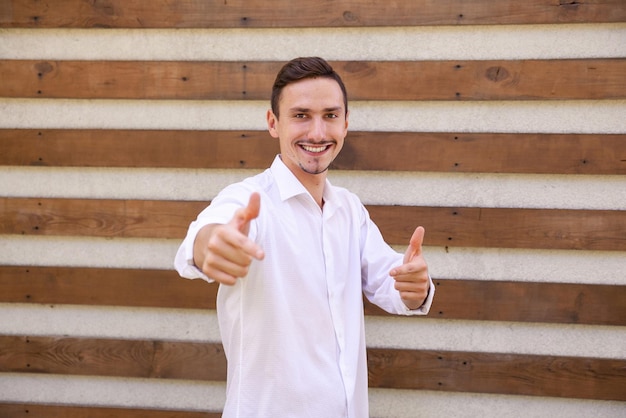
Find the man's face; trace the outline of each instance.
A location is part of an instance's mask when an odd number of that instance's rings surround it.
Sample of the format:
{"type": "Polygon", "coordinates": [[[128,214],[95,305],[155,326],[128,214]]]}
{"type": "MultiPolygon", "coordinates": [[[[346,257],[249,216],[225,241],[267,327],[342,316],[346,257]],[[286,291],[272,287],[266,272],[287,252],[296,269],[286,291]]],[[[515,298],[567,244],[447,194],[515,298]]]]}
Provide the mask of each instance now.
{"type": "Polygon", "coordinates": [[[268,128],[271,135],[280,140],[280,149],[282,160],[301,181],[306,176],[324,173],[341,150],[347,133],[348,121],[341,89],[335,80],[327,78],[309,78],[285,86],[282,92],[279,103],[279,110],[280,120],[269,110],[267,116],[268,128]]]}

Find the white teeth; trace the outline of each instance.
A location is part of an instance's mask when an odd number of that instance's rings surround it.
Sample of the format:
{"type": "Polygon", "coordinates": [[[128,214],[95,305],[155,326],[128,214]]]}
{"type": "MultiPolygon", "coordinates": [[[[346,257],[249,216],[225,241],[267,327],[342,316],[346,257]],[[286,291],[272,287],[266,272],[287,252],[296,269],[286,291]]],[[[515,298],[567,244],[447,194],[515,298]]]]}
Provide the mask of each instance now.
{"type": "Polygon", "coordinates": [[[307,151],[309,152],[318,153],[323,151],[328,147],[324,146],[312,146],[302,145],[302,148],[307,151]]]}

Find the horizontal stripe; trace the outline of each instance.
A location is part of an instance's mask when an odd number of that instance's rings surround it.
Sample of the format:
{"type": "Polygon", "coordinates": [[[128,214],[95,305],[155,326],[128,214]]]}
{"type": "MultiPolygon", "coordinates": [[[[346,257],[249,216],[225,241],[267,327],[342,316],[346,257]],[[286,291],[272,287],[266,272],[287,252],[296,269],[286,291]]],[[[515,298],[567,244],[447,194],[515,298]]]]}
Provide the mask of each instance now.
{"type": "MultiPolygon", "coordinates": [[[[365,207],[388,243],[394,245],[407,245],[417,224],[422,226],[430,232],[424,244],[445,247],[470,247],[626,251],[626,241],[620,232],[622,225],[626,224],[626,212],[620,211],[454,207],[433,207],[386,205],[372,205],[365,207]]],[[[155,201],[145,200],[8,198],[0,198],[0,234],[9,234],[43,236],[91,236],[133,238],[177,239],[185,236],[190,222],[206,207],[207,202],[155,201]]]]}
{"type": "MultiPolygon", "coordinates": [[[[28,403],[38,402],[52,404],[115,406],[133,408],[152,408],[156,399],[166,409],[207,410],[221,409],[224,402],[225,384],[208,382],[187,382],[152,379],[135,379],[67,376],[36,374],[31,375],[15,374],[1,374],[0,382],[7,382],[6,391],[0,392],[0,402],[28,403]],[[32,400],[32,395],[36,395],[37,401],[32,400]]],[[[626,403],[614,401],[596,401],[508,395],[497,395],[370,388],[370,416],[380,418],[413,418],[426,415],[435,410],[439,416],[452,417],[477,417],[491,418],[518,417],[521,410],[528,417],[563,416],[591,416],[599,418],[612,418],[626,414],[626,403]]]]}
{"type": "MultiPolygon", "coordinates": [[[[0,266],[0,302],[10,303],[61,304],[107,306],[176,308],[189,309],[215,309],[218,286],[199,280],[181,280],[173,270],[139,269],[114,269],[20,266],[0,266]]],[[[585,284],[471,280],[437,278],[433,281],[437,290],[437,297],[429,316],[433,318],[474,320],[606,325],[626,326],[626,286],[596,285],[585,284]],[[487,304],[490,309],[481,309],[487,304]]],[[[381,309],[365,301],[365,315],[389,315],[381,309]]]]}
{"type": "MultiPolygon", "coordinates": [[[[621,359],[626,359],[626,327],[573,325],[535,324],[508,322],[443,320],[424,317],[369,316],[365,318],[367,347],[380,348],[476,352],[485,353],[508,353],[532,355],[586,357],[621,359]]],[[[0,304],[0,314],[4,320],[0,324],[0,335],[58,336],[96,338],[173,340],[195,342],[220,342],[216,311],[145,308],[84,307],[68,305],[0,304]]]]}
{"type": "MultiPolygon", "coordinates": [[[[356,131],[373,131],[472,132],[536,133],[626,133],[626,120],[622,117],[626,112],[626,100],[603,100],[599,101],[555,101],[433,102],[351,102],[350,107],[350,127],[356,131]]],[[[186,129],[223,130],[237,129],[266,130],[265,114],[270,102],[246,101],[193,101],[96,100],[44,99],[1,99],[0,104],[0,128],[49,128],[138,129],[186,129]]]]}
{"type": "Polygon", "coordinates": [[[54,336],[69,336],[79,338],[111,338],[149,340],[154,339],[162,339],[174,341],[203,342],[219,342],[220,338],[216,314],[214,310],[200,310],[153,308],[138,308],[128,307],[120,308],[100,306],[6,304],[0,304],[1,317],[7,318],[0,323],[0,334],[11,335],[54,336]]]}
{"type": "MultiPolygon", "coordinates": [[[[433,277],[456,279],[472,278],[482,280],[516,281],[626,285],[626,259],[623,252],[611,251],[607,252],[571,250],[530,250],[470,248],[441,248],[425,246],[424,253],[433,277]]],[[[176,251],[182,240],[166,240],[103,238],[47,237],[27,237],[16,235],[1,235],[0,240],[0,263],[6,265],[61,266],[126,268],[173,269],[173,262],[176,251]]],[[[404,252],[405,248],[398,246],[396,250],[404,252]]]]}
{"type": "Polygon", "coordinates": [[[497,24],[508,23],[525,24],[534,23],[589,22],[607,22],[624,20],[626,10],[617,6],[621,0],[608,0],[592,3],[564,3],[556,5],[546,0],[528,0],[522,3],[511,1],[502,1],[495,4],[488,0],[474,0],[469,6],[453,1],[427,1],[397,0],[392,8],[376,3],[363,4],[356,0],[343,0],[329,8],[325,4],[305,3],[294,9],[290,0],[274,0],[272,8],[267,8],[263,1],[201,3],[185,2],[172,4],[166,1],[154,1],[154,8],[143,7],[141,0],[110,0],[106,3],[85,4],[79,0],[65,0],[62,7],[34,4],[24,5],[19,1],[11,1],[3,8],[0,23],[9,27],[44,27],[100,28],[123,27],[133,28],[190,27],[305,27],[384,26],[497,24]]]}
{"type": "Polygon", "coordinates": [[[589,356],[600,358],[626,359],[626,327],[589,326],[585,325],[558,325],[504,322],[474,321],[440,320],[427,317],[409,318],[398,318],[391,316],[367,316],[365,322],[368,348],[399,348],[417,350],[472,351],[484,353],[506,353],[580,357],[589,356]],[[598,341],[602,341],[603,348],[598,347],[598,341]]]}
{"type": "MultiPolygon", "coordinates": [[[[478,60],[428,61],[334,61],[330,63],[341,76],[353,102],[382,100],[413,101],[423,100],[442,101],[529,100],[605,100],[626,98],[625,59],[585,59],[581,60],[478,60]]],[[[271,86],[284,61],[240,61],[236,62],[214,61],[197,62],[175,61],[82,61],[0,60],[0,76],[6,82],[0,85],[0,96],[18,98],[199,100],[265,100],[271,96],[271,86]]]]}
{"type": "Polygon", "coordinates": [[[380,418],[408,418],[436,416],[443,417],[472,418],[476,417],[487,418],[518,418],[521,414],[525,417],[570,417],[581,416],[603,418],[613,418],[626,414],[626,402],[610,401],[597,401],[540,397],[496,395],[444,392],[399,390],[375,388],[370,388],[370,416],[380,418]]]}
{"type": "MultiPolygon", "coordinates": [[[[464,173],[431,173],[417,172],[347,171],[331,170],[328,176],[334,185],[345,187],[358,195],[365,204],[396,205],[505,207],[512,208],[598,209],[611,210],[626,210],[626,184],[623,176],[546,175],[464,173]]],[[[211,200],[226,186],[258,173],[263,170],[173,169],[18,167],[0,166],[0,196],[9,197],[74,198],[101,199],[211,200]]]]}
{"type": "MultiPolygon", "coordinates": [[[[435,133],[427,132],[392,132],[350,131],[341,151],[331,166],[331,171],[346,170],[405,172],[497,173],[536,174],[618,175],[626,174],[626,135],[594,134],[590,135],[572,134],[435,133]]],[[[0,129],[0,142],[5,150],[0,155],[0,165],[50,167],[84,167],[226,169],[250,169],[259,170],[267,168],[280,151],[278,141],[273,140],[267,131],[223,130],[196,131],[186,130],[0,129]]]]}
{"type": "Polygon", "coordinates": [[[617,58],[626,56],[626,23],[608,24],[510,25],[481,26],[479,31],[476,27],[430,26],[420,27],[358,28],[238,29],[109,29],[105,31],[84,29],[5,29],[0,32],[0,59],[163,60],[224,60],[228,61],[247,60],[288,60],[298,56],[322,56],[327,59],[361,60],[366,59],[379,60],[512,59],[555,59],[596,57],[617,58]],[[410,45],[421,45],[416,49],[410,45]]]}
{"type": "Polygon", "coordinates": [[[99,406],[65,406],[46,404],[20,403],[0,403],[0,411],[12,417],[17,417],[23,414],[27,414],[38,417],[43,416],[51,418],[55,417],[60,418],[83,418],[87,413],[90,418],[107,418],[111,417],[124,418],[142,418],[148,416],[152,418],[171,418],[175,416],[177,418],[221,418],[221,412],[213,412],[174,410],[170,409],[166,410],[153,409],[149,408],[131,408],[99,406]]]}
{"type": "MultiPolygon", "coordinates": [[[[35,374],[0,373],[0,385],[3,389],[0,393],[0,401],[7,402],[44,403],[57,404],[126,407],[165,409],[209,410],[220,411],[225,403],[225,383],[219,382],[126,378],[74,376],[35,374]]],[[[3,407],[0,403],[0,414],[3,407]]]]}
{"type": "MultiPolygon", "coordinates": [[[[619,389],[626,381],[626,377],[621,372],[626,365],[625,360],[488,353],[384,349],[369,348],[367,352],[370,387],[375,387],[511,394],[609,400],[626,400],[626,394],[619,389]],[[508,375],[515,375],[518,379],[509,379],[508,375]],[[407,365],[412,365],[413,369],[407,370],[407,365]]],[[[47,372],[53,374],[62,374],[220,381],[226,380],[226,359],[221,343],[187,343],[163,341],[145,341],[110,339],[92,339],[22,336],[0,336],[0,347],[12,347],[12,352],[0,360],[0,369],[9,372],[47,372]]]]}

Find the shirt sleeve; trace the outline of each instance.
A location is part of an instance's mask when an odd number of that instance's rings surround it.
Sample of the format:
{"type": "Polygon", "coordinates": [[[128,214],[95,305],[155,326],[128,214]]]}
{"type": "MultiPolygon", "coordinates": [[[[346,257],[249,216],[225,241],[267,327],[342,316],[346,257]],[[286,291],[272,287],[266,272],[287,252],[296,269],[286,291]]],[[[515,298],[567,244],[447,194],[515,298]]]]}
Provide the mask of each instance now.
{"type": "Polygon", "coordinates": [[[426,315],[429,311],[433,300],[435,289],[431,278],[430,282],[429,293],[423,305],[417,309],[411,310],[405,305],[395,287],[395,280],[389,275],[389,271],[402,263],[403,255],[392,248],[386,243],[379,229],[369,216],[367,211],[363,206],[363,217],[361,227],[361,258],[363,291],[368,300],[389,313],[408,316],[413,315],[426,315]]]}
{"type": "Polygon", "coordinates": [[[207,208],[205,208],[189,226],[186,236],[177,251],[174,262],[174,266],[179,275],[184,278],[191,279],[202,279],[212,283],[214,280],[205,275],[194,263],[193,254],[194,243],[198,233],[204,226],[212,224],[224,224],[230,221],[238,208],[245,206],[251,192],[250,188],[240,183],[229,186],[219,193],[207,208]]]}
{"type": "Polygon", "coordinates": [[[199,220],[192,222],[185,238],[179,247],[175,257],[174,266],[179,275],[184,278],[191,279],[203,279],[211,283],[213,280],[206,276],[199,268],[195,266],[193,256],[193,248],[196,236],[200,229],[209,223],[204,223],[199,220]]]}
{"type": "Polygon", "coordinates": [[[414,310],[410,310],[405,305],[403,314],[408,316],[415,315],[425,315],[429,313],[434,297],[435,291],[435,287],[432,279],[429,275],[429,289],[427,297],[422,305],[418,308],[414,310]]]}

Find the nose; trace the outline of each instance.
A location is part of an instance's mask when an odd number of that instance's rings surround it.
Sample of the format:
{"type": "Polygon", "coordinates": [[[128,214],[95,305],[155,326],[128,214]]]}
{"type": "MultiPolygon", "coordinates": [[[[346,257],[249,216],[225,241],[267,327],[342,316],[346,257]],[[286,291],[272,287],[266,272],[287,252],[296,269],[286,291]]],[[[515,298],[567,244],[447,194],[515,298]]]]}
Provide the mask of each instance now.
{"type": "Polygon", "coordinates": [[[326,139],[326,125],[324,119],[321,117],[313,117],[311,121],[309,132],[309,139],[315,141],[321,141],[326,139]]]}

